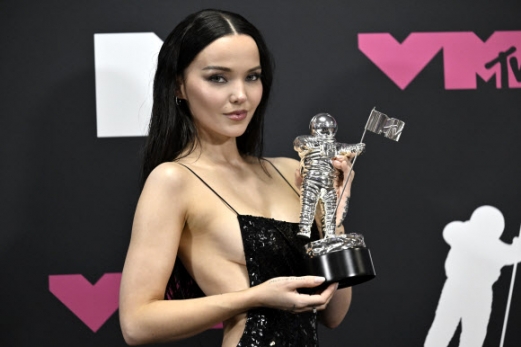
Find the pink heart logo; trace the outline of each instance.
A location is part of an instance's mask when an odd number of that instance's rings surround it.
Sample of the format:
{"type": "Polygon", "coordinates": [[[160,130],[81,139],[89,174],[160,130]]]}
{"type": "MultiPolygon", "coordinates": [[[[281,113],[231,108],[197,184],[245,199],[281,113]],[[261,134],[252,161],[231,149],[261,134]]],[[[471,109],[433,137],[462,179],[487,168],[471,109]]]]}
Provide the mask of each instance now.
{"type": "Polygon", "coordinates": [[[119,291],[121,277],[121,273],[105,273],[93,286],[82,274],[62,275],[49,275],[49,290],[86,325],[95,333],[114,313],[118,309],[119,291]]]}
{"type": "Polygon", "coordinates": [[[401,44],[388,33],[367,33],[363,34],[358,34],[358,48],[362,52],[392,80],[402,91],[425,67],[443,47],[443,34],[433,33],[411,33],[401,44]]]}

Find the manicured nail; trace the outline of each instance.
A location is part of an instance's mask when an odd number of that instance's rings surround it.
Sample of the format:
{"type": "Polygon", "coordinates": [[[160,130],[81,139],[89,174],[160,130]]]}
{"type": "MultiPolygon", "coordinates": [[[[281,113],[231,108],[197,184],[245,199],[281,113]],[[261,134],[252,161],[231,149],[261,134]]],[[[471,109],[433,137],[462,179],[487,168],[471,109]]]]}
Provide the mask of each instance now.
{"type": "Polygon", "coordinates": [[[325,281],[325,277],[323,277],[317,276],[316,278],[315,276],[314,282],[316,283],[320,283],[325,281]]]}

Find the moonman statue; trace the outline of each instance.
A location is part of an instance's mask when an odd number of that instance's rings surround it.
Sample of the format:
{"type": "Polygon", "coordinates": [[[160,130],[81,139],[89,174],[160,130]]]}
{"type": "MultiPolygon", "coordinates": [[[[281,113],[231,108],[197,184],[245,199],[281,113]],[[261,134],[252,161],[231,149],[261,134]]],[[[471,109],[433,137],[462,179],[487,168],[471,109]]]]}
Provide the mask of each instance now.
{"type": "MultiPolygon", "coordinates": [[[[336,219],[334,215],[336,210],[338,197],[334,185],[334,181],[338,171],[333,167],[332,159],[339,155],[344,155],[354,153],[359,156],[365,149],[364,143],[352,144],[336,143],[335,136],[337,129],[337,122],[332,116],[326,113],[320,113],[313,117],[310,122],[311,135],[298,136],[294,141],[294,149],[298,152],[301,159],[300,164],[300,172],[303,178],[301,189],[301,212],[298,236],[310,238],[311,228],[315,215],[316,209],[319,202],[322,209],[322,228],[324,232],[324,239],[335,236],[336,219]]],[[[342,217],[338,224],[342,223],[347,213],[349,197],[345,197],[346,202],[342,217]]]]}

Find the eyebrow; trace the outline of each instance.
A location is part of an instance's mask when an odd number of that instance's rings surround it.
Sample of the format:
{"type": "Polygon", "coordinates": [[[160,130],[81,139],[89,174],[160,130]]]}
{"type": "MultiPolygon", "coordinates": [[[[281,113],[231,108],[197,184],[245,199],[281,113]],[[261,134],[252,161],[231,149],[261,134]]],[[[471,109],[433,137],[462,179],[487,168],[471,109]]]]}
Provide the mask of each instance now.
{"type": "MultiPolygon", "coordinates": [[[[230,68],[219,66],[208,66],[202,69],[203,70],[218,70],[228,72],[232,71],[231,70],[230,68]]],[[[249,72],[261,69],[261,65],[257,66],[248,70],[248,72],[249,72]]]]}

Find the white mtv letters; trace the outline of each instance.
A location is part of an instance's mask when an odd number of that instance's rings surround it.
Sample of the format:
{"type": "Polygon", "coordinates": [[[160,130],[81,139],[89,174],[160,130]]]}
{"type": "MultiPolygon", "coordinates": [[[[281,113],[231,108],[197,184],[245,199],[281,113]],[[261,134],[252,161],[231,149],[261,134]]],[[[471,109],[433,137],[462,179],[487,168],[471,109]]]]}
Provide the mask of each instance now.
{"type": "Polygon", "coordinates": [[[94,34],[95,61],[97,137],[121,137],[146,136],[152,107],[152,98],[153,78],[156,68],[157,57],[163,41],[153,33],[118,33],[114,34],[94,34]]]}
{"type": "Polygon", "coordinates": [[[521,262],[521,240],[516,237],[511,245],[502,242],[499,238],[503,232],[505,223],[502,213],[497,209],[491,206],[483,206],[476,209],[469,220],[464,222],[456,221],[450,223],[443,229],[443,236],[445,240],[451,247],[445,262],[445,269],[447,278],[441,293],[434,320],[426,338],[424,347],[444,347],[448,346],[461,320],[461,331],[459,347],[481,347],[486,336],[488,324],[492,307],[493,293],[492,287],[500,275],[501,268],[507,265],[511,265],[521,262]]]}

